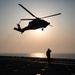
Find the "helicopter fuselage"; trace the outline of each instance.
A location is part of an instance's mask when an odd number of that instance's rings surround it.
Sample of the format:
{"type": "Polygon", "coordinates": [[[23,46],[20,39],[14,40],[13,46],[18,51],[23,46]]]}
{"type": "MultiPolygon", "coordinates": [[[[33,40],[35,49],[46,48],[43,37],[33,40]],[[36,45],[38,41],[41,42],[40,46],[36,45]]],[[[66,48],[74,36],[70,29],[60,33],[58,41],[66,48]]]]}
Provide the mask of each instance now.
{"type": "Polygon", "coordinates": [[[22,32],[22,33],[27,30],[33,30],[37,29],[42,28],[42,30],[47,27],[50,23],[42,19],[38,18],[36,19],[35,19],[29,22],[29,25],[23,28],[21,28],[19,24],[17,24],[18,28],[14,28],[14,30],[16,30],[22,32]]]}
{"type": "Polygon", "coordinates": [[[50,23],[44,20],[40,19],[34,19],[33,21],[29,22],[29,25],[27,27],[30,29],[34,29],[43,28],[47,27],[50,23]]]}
{"type": "Polygon", "coordinates": [[[45,29],[50,23],[44,20],[40,19],[34,19],[33,21],[29,22],[29,25],[25,27],[22,29],[21,29],[23,32],[27,30],[33,30],[37,29],[42,28],[42,31],[44,27],[45,29]]]}

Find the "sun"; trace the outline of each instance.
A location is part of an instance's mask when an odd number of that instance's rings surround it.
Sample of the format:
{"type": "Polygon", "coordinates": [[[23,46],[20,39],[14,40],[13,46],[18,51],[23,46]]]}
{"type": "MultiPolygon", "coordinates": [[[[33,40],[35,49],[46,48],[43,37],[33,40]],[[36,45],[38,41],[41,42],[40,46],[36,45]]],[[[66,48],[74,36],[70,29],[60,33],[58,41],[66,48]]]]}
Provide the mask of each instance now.
{"type": "Polygon", "coordinates": [[[41,41],[42,41],[46,39],[46,37],[47,39],[49,34],[50,36],[50,34],[49,30],[51,29],[44,28],[43,32],[42,29],[42,28],[38,28],[40,29],[33,30],[31,33],[32,38],[33,37],[33,40],[38,41],[36,42],[41,41]],[[32,35],[33,35],[34,36],[32,36],[32,35]]]}
{"type": "Polygon", "coordinates": [[[38,36],[43,36],[44,34],[44,30],[43,32],[41,28],[40,28],[38,29],[37,29],[34,31],[33,32],[36,38],[38,36]]]}
{"type": "Polygon", "coordinates": [[[41,28],[40,29],[36,29],[36,31],[35,32],[39,34],[41,34],[43,32],[41,28]]]}

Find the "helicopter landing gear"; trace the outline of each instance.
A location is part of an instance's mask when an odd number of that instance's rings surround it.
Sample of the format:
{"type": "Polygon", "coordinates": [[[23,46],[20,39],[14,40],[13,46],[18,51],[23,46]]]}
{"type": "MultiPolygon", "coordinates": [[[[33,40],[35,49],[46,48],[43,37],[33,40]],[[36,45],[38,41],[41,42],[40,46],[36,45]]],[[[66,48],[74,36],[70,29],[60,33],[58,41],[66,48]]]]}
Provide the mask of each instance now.
{"type": "Polygon", "coordinates": [[[42,32],[44,29],[45,28],[42,28],[42,32]]]}

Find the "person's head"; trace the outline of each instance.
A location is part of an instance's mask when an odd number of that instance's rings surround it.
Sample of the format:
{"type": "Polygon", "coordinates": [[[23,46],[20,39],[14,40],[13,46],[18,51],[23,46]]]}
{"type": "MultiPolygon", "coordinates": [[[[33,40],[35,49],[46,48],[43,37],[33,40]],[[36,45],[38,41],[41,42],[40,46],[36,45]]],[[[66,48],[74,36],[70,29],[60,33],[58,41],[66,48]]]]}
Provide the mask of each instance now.
{"type": "Polygon", "coordinates": [[[50,51],[51,53],[51,51],[48,47],[48,51],[50,51]]]}

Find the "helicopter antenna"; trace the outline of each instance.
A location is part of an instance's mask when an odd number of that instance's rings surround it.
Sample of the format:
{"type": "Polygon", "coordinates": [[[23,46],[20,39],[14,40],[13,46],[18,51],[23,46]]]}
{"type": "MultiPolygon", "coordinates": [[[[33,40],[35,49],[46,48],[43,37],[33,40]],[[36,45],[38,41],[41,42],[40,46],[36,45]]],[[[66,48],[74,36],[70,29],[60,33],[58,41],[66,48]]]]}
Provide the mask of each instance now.
{"type": "Polygon", "coordinates": [[[16,23],[20,25],[21,21],[20,19],[19,23],[16,23]]]}
{"type": "Polygon", "coordinates": [[[21,20],[20,20],[18,24],[22,23],[21,22],[21,20]]]}

